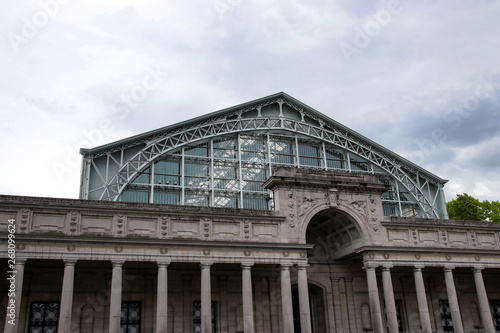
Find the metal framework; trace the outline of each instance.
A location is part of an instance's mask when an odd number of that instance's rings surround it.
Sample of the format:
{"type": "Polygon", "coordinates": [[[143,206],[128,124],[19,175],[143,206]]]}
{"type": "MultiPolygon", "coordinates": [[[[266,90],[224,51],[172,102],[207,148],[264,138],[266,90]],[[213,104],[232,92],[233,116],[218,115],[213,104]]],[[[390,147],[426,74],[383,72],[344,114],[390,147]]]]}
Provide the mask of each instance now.
{"type": "MultiPolygon", "coordinates": [[[[299,164],[299,140],[310,140],[322,146],[323,163],[317,167],[329,169],[326,160],[326,147],[333,147],[346,154],[346,171],[380,173],[381,179],[393,184],[392,194],[387,192],[383,198],[387,215],[412,215],[411,211],[416,212],[416,216],[428,218],[447,218],[442,187],[446,181],[421,168],[289,96],[283,92],[251,102],[220,111],[182,123],[164,128],[112,144],[92,149],[82,149],[84,160],[81,197],[89,199],[110,200],[120,200],[122,193],[133,184],[135,179],[154,165],[154,163],[176,152],[181,160],[185,159],[184,148],[210,141],[208,159],[213,167],[214,160],[212,140],[220,138],[236,138],[237,142],[235,161],[239,166],[241,175],[241,151],[239,144],[241,135],[256,135],[267,136],[267,147],[271,136],[287,136],[295,146],[296,157],[295,167],[312,167],[299,164]],[[361,163],[368,165],[368,169],[356,167],[361,163]]],[[[265,162],[266,167],[271,168],[273,163],[269,160],[265,162]]],[[[214,181],[211,173],[209,181],[214,181]]]]}

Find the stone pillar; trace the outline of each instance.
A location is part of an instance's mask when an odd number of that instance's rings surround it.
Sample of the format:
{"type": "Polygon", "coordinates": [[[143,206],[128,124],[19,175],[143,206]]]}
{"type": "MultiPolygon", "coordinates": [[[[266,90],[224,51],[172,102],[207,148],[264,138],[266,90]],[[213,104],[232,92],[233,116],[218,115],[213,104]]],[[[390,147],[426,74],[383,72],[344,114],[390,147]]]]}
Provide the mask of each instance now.
{"type": "Polygon", "coordinates": [[[343,325],[341,308],[340,301],[339,280],[339,278],[330,277],[331,282],[332,286],[332,294],[334,309],[334,317],[335,327],[337,332],[343,332],[343,325]]]}
{"type": "Polygon", "coordinates": [[[279,304],[279,299],[278,278],[275,276],[269,276],[269,295],[270,309],[271,331],[272,333],[276,333],[280,332],[280,327],[279,304]]]}
{"type": "Polygon", "coordinates": [[[252,289],[251,268],[253,265],[253,263],[241,263],[242,271],[242,280],[243,314],[243,324],[245,333],[255,333],[254,322],[253,302],[252,295],[252,289]]]}
{"type": "Polygon", "coordinates": [[[398,328],[397,317],[394,295],[390,269],[392,267],[382,267],[382,276],[384,295],[386,310],[388,329],[389,327],[389,333],[397,333],[399,332],[398,328]]]}
{"type": "Polygon", "coordinates": [[[157,262],[158,269],[157,288],[157,295],[156,318],[156,332],[159,333],[167,332],[168,326],[168,287],[167,268],[170,262],[157,262]]]}
{"type": "Polygon", "coordinates": [[[219,288],[220,310],[220,323],[219,327],[221,332],[226,332],[229,330],[228,315],[228,297],[227,292],[228,276],[222,275],[218,275],[219,284],[219,288]]]}
{"type": "Polygon", "coordinates": [[[213,262],[200,262],[201,268],[201,333],[211,333],[211,291],[210,268],[213,262]]]}
{"type": "Polygon", "coordinates": [[[384,331],[382,323],[381,309],[376,276],[375,267],[369,267],[365,267],[367,275],[367,279],[369,298],[371,316],[373,328],[373,333],[383,333],[384,331]]]}
{"type": "Polygon", "coordinates": [[[345,288],[345,292],[346,296],[348,313],[349,323],[349,327],[351,331],[356,332],[358,331],[357,326],[355,312],[354,292],[353,285],[353,278],[351,277],[346,277],[345,279],[344,277],[345,288]]]}
{"type": "Polygon", "coordinates": [[[74,279],[74,275],[76,260],[64,260],[65,267],[64,270],[62,290],[61,296],[60,309],[58,330],[62,332],[71,332],[72,313],[73,297],[74,279]]]}
{"type": "Polygon", "coordinates": [[[293,264],[281,264],[281,284],[282,306],[283,328],[283,332],[294,332],[293,314],[292,295],[291,289],[290,272],[290,268],[293,264]]]}
{"type": "Polygon", "coordinates": [[[299,303],[300,313],[301,333],[311,333],[311,323],[309,302],[308,285],[307,277],[307,273],[306,268],[309,266],[306,264],[298,264],[298,283],[299,303]]]}
{"type": "Polygon", "coordinates": [[[416,290],[417,301],[419,310],[420,323],[422,331],[422,333],[431,333],[432,331],[430,317],[427,302],[425,287],[423,278],[422,271],[423,266],[414,266],[414,275],[416,290]]]}
{"type": "MultiPolygon", "coordinates": [[[[9,267],[8,274],[8,278],[14,278],[15,280],[14,284],[15,288],[14,294],[9,297],[9,302],[7,305],[6,314],[6,318],[4,330],[5,333],[16,333],[17,329],[20,325],[19,319],[20,317],[21,302],[23,282],[24,274],[24,268],[26,259],[22,259],[16,258],[14,267],[9,267]],[[8,306],[14,304],[14,312],[12,313],[8,306]]],[[[11,280],[9,280],[9,295],[12,285],[11,280]]]]}
{"type": "Polygon", "coordinates": [[[109,333],[119,333],[120,331],[121,310],[122,288],[122,267],[125,261],[112,261],[113,268],[112,270],[111,293],[110,305],[109,322],[109,333]]]}
{"type": "Polygon", "coordinates": [[[481,317],[484,328],[487,333],[495,333],[496,331],[493,321],[489,304],[481,270],[484,268],[482,267],[474,267],[473,269],[475,282],[478,298],[481,317]]]}
{"type": "Polygon", "coordinates": [[[452,271],[453,267],[444,267],[445,280],[448,298],[453,324],[454,329],[455,333],[464,333],[464,331],[460,312],[458,300],[455,287],[452,271]]]}

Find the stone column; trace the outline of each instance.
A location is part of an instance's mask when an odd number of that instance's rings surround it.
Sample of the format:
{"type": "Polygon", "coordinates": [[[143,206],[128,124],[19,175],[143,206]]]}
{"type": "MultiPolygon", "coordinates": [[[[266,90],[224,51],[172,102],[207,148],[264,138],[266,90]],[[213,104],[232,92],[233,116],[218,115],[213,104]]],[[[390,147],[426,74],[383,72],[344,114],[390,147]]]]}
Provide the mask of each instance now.
{"type": "Polygon", "coordinates": [[[109,333],[119,333],[120,331],[121,310],[122,288],[122,267],[125,261],[112,261],[113,268],[112,270],[111,293],[110,305],[109,324],[109,333]]]}
{"type": "Polygon", "coordinates": [[[229,330],[228,317],[228,299],[227,292],[228,276],[223,275],[219,275],[218,277],[219,283],[219,288],[220,310],[220,330],[221,332],[225,332],[229,330]]]}
{"type": "Polygon", "coordinates": [[[280,291],[278,289],[278,278],[275,276],[269,276],[269,295],[270,309],[271,331],[272,333],[276,333],[280,332],[280,327],[279,304],[279,295],[280,291]]]}
{"type": "Polygon", "coordinates": [[[423,278],[422,271],[423,266],[414,266],[414,275],[416,290],[417,301],[419,310],[420,323],[422,331],[422,333],[431,333],[432,331],[430,317],[427,302],[425,287],[423,278]]]}
{"type": "Polygon", "coordinates": [[[282,305],[283,327],[283,332],[293,332],[294,330],[293,315],[292,294],[291,290],[290,271],[291,264],[285,263],[287,264],[281,264],[281,285],[282,305]]]}
{"type": "Polygon", "coordinates": [[[167,332],[168,326],[168,287],[167,268],[170,262],[166,261],[157,263],[158,268],[157,289],[157,295],[156,318],[156,332],[159,333],[167,332]]]}
{"type": "Polygon", "coordinates": [[[386,267],[382,267],[382,276],[384,295],[386,310],[388,329],[389,327],[389,333],[399,333],[397,319],[397,315],[394,296],[391,276],[390,269],[391,267],[384,266],[386,267]]]}
{"type": "Polygon", "coordinates": [[[452,271],[453,267],[444,267],[445,280],[448,298],[453,324],[454,329],[455,333],[464,333],[464,331],[460,312],[458,300],[455,287],[452,271]]]}
{"type": "Polygon", "coordinates": [[[24,274],[24,268],[26,259],[22,259],[16,258],[14,267],[9,267],[9,270],[7,271],[9,280],[9,289],[8,293],[11,294],[9,298],[9,302],[7,305],[6,314],[6,318],[4,330],[5,333],[16,333],[17,329],[20,325],[19,319],[20,315],[22,291],[24,274]],[[14,285],[15,289],[13,296],[11,290],[14,285]],[[13,307],[11,308],[8,307],[13,305],[13,307]],[[12,308],[14,310],[12,313],[12,308]]]}
{"type": "Polygon", "coordinates": [[[241,263],[242,271],[242,280],[243,314],[243,324],[245,333],[255,333],[254,322],[253,304],[252,293],[252,289],[251,268],[253,265],[253,263],[241,263]]]}
{"type": "Polygon", "coordinates": [[[384,331],[382,321],[380,302],[379,296],[376,276],[375,267],[369,267],[365,267],[367,275],[367,279],[369,298],[371,316],[373,328],[373,333],[383,333],[384,331]]]}
{"type": "Polygon", "coordinates": [[[309,299],[308,288],[307,273],[306,268],[309,266],[306,264],[298,264],[298,283],[299,303],[300,313],[301,333],[311,333],[311,323],[310,314],[309,299]]]}
{"type": "Polygon", "coordinates": [[[496,331],[493,321],[489,304],[481,270],[484,268],[482,267],[474,267],[473,269],[475,282],[478,298],[481,317],[484,328],[487,333],[495,333],[496,331]]]}
{"type": "Polygon", "coordinates": [[[330,277],[331,282],[332,286],[332,294],[334,309],[333,308],[334,314],[334,319],[336,331],[341,332],[343,331],[343,325],[341,308],[340,301],[341,295],[340,297],[339,282],[339,278],[330,277]]]}
{"type": "Polygon", "coordinates": [[[348,313],[349,323],[349,327],[351,331],[356,332],[358,331],[356,322],[355,309],[354,295],[353,282],[353,278],[351,277],[346,277],[345,279],[344,277],[345,288],[345,292],[346,296],[348,313]]]}
{"type": "Polygon", "coordinates": [[[74,275],[76,260],[64,260],[65,267],[64,270],[63,282],[62,289],[60,306],[59,323],[58,327],[59,331],[64,332],[71,332],[72,310],[73,299],[74,279],[74,275]]]}
{"type": "Polygon", "coordinates": [[[211,289],[210,272],[210,268],[213,263],[211,262],[200,262],[201,268],[201,333],[211,333],[211,289]]]}

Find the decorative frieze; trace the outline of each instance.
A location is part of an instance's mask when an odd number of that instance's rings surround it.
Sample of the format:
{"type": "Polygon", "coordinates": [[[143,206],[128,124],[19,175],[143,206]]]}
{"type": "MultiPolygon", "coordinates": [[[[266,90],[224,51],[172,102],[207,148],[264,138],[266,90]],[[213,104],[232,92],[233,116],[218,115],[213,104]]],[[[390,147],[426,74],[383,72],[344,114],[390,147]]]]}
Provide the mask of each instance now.
{"type": "Polygon", "coordinates": [[[395,245],[403,247],[436,248],[467,249],[500,249],[500,240],[499,233],[500,225],[488,222],[483,222],[465,221],[442,220],[444,223],[429,223],[431,220],[415,219],[405,219],[400,218],[389,221],[383,221],[382,224],[386,229],[389,246],[395,245]]]}

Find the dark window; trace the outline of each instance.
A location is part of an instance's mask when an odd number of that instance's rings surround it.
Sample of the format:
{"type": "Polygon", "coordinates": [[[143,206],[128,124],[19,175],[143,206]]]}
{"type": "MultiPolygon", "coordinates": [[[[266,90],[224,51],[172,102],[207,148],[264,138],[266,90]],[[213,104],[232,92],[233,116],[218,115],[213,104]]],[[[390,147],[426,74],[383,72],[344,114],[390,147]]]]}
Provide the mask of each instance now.
{"type": "Polygon", "coordinates": [[[120,333],[140,333],[141,309],[141,302],[129,301],[127,302],[122,302],[121,312],[120,333]]]}
{"type": "MultiPolygon", "coordinates": [[[[400,300],[395,300],[395,304],[397,320],[398,328],[398,332],[403,332],[402,322],[401,311],[401,305],[402,301],[400,300]]],[[[385,305],[385,300],[384,303],[384,310],[386,318],[386,326],[388,332],[389,330],[387,315],[387,309],[385,305]]]]}
{"type": "Polygon", "coordinates": [[[500,300],[491,300],[490,302],[492,310],[494,324],[498,333],[500,333],[500,300]]]}
{"type": "Polygon", "coordinates": [[[57,327],[59,311],[59,302],[33,302],[31,305],[31,310],[29,328],[29,333],[57,333],[57,327]]]}
{"type": "Polygon", "coordinates": [[[448,300],[439,300],[440,311],[441,315],[443,330],[446,333],[454,333],[454,329],[451,314],[451,312],[448,300]]]}
{"type": "MultiPolygon", "coordinates": [[[[201,302],[199,301],[194,301],[193,304],[193,333],[197,333],[201,332],[201,302]]],[[[215,302],[211,302],[211,332],[214,333],[216,332],[215,320],[216,316],[215,311],[215,302]]]]}

